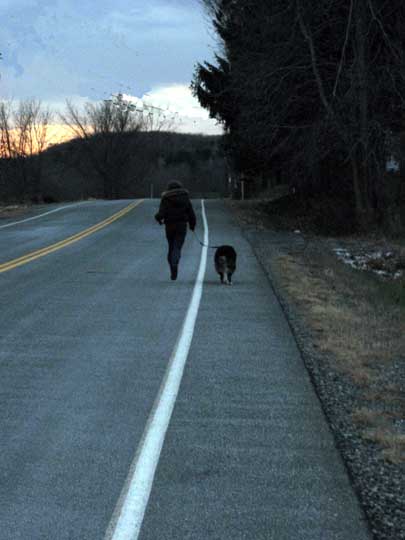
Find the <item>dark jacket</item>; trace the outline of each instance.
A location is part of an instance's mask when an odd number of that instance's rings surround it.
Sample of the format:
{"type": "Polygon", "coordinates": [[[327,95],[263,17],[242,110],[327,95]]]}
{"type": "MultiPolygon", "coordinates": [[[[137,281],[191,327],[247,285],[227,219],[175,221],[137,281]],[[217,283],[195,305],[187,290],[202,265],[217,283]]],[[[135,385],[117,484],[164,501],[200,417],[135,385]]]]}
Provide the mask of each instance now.
{"type": "Polygon", "coordinates": [[[188,191],[183,188],[176,188],[163,192],[162,195],[159,210],[155,216],[155,218],[160,224],[164,223],[165,225],[184,224],[189,223],[190,229],[194,230],[196,223],[196,217],[190,200],[188,191]]]}

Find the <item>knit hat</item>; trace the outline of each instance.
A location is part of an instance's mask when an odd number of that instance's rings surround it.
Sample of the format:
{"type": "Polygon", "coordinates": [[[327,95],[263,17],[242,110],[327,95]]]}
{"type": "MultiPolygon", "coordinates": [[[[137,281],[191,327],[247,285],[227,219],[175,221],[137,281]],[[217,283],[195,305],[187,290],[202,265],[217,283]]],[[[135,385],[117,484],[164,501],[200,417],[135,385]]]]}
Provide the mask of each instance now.
{"type": "Polygon", "coordinates": [[[182,183],[178,181],[170,181],[167,187],[168,190],[171,190],[181,188],[183,187],[182,183]]]}

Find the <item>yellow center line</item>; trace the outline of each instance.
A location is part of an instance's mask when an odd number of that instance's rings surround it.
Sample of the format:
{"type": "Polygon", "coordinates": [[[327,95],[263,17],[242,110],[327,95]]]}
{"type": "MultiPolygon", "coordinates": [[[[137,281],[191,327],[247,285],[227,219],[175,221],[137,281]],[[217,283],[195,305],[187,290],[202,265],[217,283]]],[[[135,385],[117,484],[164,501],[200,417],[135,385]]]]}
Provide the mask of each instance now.
{"type": "Polygon", "coordinates": [[[140,200],[133,203],[106,219],[78,233],[56,243],[29,253],[20,257],[1,264],[0,265],[0,273],[5,272],[12,269],[49,254],[76,242],[94,233],[116,221],[128,213],[144,201],[140,200]]]}

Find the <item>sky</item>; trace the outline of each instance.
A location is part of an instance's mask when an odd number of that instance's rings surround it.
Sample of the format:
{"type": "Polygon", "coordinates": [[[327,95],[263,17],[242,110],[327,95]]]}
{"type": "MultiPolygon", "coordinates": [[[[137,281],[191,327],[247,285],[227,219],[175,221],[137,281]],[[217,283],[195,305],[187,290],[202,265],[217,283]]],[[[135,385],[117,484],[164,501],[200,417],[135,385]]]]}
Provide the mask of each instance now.
{"type": "Polygon", "coordinates": [[[220,133],[221,129],[192,96],[189,87],[196,62],[212,61],[216,47],[214,35],[199,0],[0,0],[0,51],[2,55],[0,62],[0,98],[15,101],[32,98],[40,99],[43,104],[57,111],[63,111],[67,98],[78,105],[109,98],[113,94],[122,93],[130,99],[141,99],[149,104],[177,112],[176,131],[220,133]]]}

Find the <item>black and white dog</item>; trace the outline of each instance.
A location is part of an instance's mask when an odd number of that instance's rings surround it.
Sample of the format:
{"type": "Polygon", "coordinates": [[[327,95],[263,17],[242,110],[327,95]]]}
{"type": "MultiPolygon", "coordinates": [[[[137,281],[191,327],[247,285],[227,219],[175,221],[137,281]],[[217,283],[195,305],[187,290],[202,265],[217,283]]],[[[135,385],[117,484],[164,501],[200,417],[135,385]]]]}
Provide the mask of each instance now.
{"type": "Polygon", "coordinates": [[[214,258],[215,268],[221,279],[221,283],[231,285],[232,283],[232,275],[236,268],[236,261],[237,255],[235,250],[232,246],[226,245],[222,245],[217,248],[215,252],[214,258]]]}

